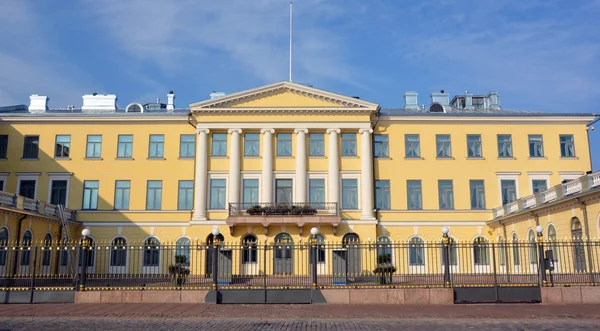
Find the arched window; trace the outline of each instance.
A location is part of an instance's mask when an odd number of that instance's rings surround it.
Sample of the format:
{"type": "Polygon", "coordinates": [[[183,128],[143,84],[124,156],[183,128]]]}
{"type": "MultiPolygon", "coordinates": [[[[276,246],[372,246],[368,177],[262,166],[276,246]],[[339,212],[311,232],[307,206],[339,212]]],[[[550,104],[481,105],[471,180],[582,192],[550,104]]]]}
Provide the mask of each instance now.
{"type": "Polygon", "coordinates": [[[275,244],[275,259],[288,259],[292,257],[292,247],[288,244],[293,244],[293,239],[289,234],[285,233],[280,233],[274,238],[275,244]]]}
{"type": "Polygon", "coordinates": [[[498,249],[500,266],[505,266],[506,264],[506,246],[504,240],[505,239],[501,236],[498,236],[498,240],[497,238],[498,244],[498,249]]]}
{"type": "Polygon", "coordinates": [[[28,266],[30,263],[31,252],[30,250],[32,239],[32,233],[30,230],[26,230],[23,235],[22,244],[20,245],[24,248],[23,249],[21,257],[21,265],[24,266],[28,266]]]}
{"type": "Polygon", "coordinates": [[[528,232],[529,250],[529,254],[530,264],[536,264],[538,263],[537,259],[538,259],[536,240],[536,235],[534,230],[530,229],[528,232]]]}
{"type": "Polygon", "coordinates": [[[47,233],[44,238],[43,248],[42,255],[42,266],[50,266],[51,264],[51,260],[52,252],[51,248],[52,242],[52,235],[51,233],[47,233]]]}
{"type": "Polygon", "coordinates": [[[325,255],[326,257],[325,250],[325,246],[324,244],[325,240],[323,236],[319,234],[316,235],[317,247],[317,263],[325,263],[325,255]]]}
{"type": "Polygon", "coordinates": [[[244,237],[242,241],[243,248],[242,249],[242,263],[245,264],[253,263],[257,263],[257,256],[258,254],[257,249],[257,245],[258,241],[256,235],[249,234],[244,237]]]}
{"type": "Polygon", "coordinates": [[[127,242],[125,238],[121,237],[118,237],[113,239],[111,248],[111,252],[110,267],[122,267],[126,266],[127,260],[127,242]]]}
{"type": "MultiPolygon", "coordinates": [[[[95,256],[95,252],[96,248],[95,245],[95,241],[91,237],[87,237],[88,242],[87,263],[87,267],[92,267],[94,266],[95,256]]],[[[79,254],[79,266],[83,265],[82,264],[83,254],[79,254]]],[[[82,244],[81,240],[80,242],[80,246],[82,244]]]]}
{"type": "Polygon", "coordinates": [[[422,238],[418,237],[414,237],[409,240],[409,265],[414,266],[424,265],[425,260],[424,255],[424,242],[422,238]]]}
{"type": "Polygon", "coordinates": [[[476,237],[473,242],[473,256],[475,265],[489,265],[490,261],[489,252],[489,244],[487,239],[483,237],[476,237]]]}
{"type": "Polygon", "coordinates": [[[183,264],[189,266],[190,264],[190,241],[187,237],[183,237],[178,239],[176,243],[175,262],[181,264],[183,264]]]}
{"type": "Polygon", "coordinates": [[[144,253],[143,266],[155,266],[153,267],[159,266],[160,254],[160,243],[158,239],[154,237],[150,237],[145,240],[144,245],[144,253]]]}
{"type": "Polygon", "coordinates": [[[518,237],[516,233],[513,233],[512,236],[512,241],[513,261],[513,265],[516,266],[520,265],[520,253],[519,248],[518,237]]]}
{"type": "Polygon", "coordinates": [[[548,237],[548,240],[550,244],[550,249],[552,252],[552,259],[554,262],[558,261],[558,257],[559,253],[557,245],[557,239],[556,230],[553,224],[549,224],[548,227],[547,233],[548,237]]]}
{"type": "Polygon", "coordinates": [[[353,244],[355,245],[359,244],[360,240],[358,235],[354,233],[348,233],[342,238],[342,242],[344,246],[349,244],[353,244]]]}
{"type": "MultiPolygon", "coordinates": [[[[449,239],[448,252],[450,265],[457,265],[458,263],[458,250],[456,242],[454,238],[450,237],[447,239],[449,239]]],[[[442,238],[441,253],[440,253],[442,265],[445,265],[446,257],[445,255],[443,239],[442,238]]]]}
{"type": "Polygon", "coordinates": [[[1,229],[0,227],[0,266],[5,266],[6,264],[6,259],[7,253],[6,251],[9,239],[9,235],[8,231],[6,227],[2,227],[1,229]]]}
{"type": "Polygon", "coordinates": [[[377,239],[377,253],[378,261],[380,256],[386,256],[386,258],[390,261],[391,261],[392,255],[392,249],[391,245],[392,243],[389,237],[385,236],[382,236],[377,239]]]}
{"type": "Polygon", "coordinates": [[[577,217],[573,217],[571,221],[571,233],[574,241],[575,240],[582,240],[582,228],[581,223],[577,217]]]}
{"type": "Polygon", "coordinates": [[[571,229],[572,239],[574,243],[573,252],[573,259],[574,267],[577,272],[582,272],[586,271],[586,264],[585,249],[583,243],[583,238],[582,227],[581,223],[577,217],[573,217],[571,221],[571,229]]]}

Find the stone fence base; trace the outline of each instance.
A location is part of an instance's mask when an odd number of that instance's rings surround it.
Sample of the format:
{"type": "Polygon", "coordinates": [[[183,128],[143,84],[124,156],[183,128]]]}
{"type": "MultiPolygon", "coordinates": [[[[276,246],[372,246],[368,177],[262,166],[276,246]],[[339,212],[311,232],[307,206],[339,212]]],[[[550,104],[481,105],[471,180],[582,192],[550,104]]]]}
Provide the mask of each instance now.
{"type": "Polygon", "coordinates": [[[588,286],[573,286],[569,287],[541,287],[542,304],[550,305],[571,304],[600,304],[600,287],[588,286]]]}
{"type": "Polygon", "coordinates": [[[174,291],[170,290],[160,291],[122,291],[117,290],[113,291],[81,291],[75,292],[75,303],[203,303],[208,292],[207,290],[181,291],[174,291]]]}

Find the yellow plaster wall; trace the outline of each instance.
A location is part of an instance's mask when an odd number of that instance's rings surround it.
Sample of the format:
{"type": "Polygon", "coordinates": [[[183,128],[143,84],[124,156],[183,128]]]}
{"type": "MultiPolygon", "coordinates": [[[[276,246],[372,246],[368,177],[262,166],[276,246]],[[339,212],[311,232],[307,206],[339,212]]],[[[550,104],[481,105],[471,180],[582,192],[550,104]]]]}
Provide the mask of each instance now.
{"type": "Polygon", "coordinates": [[[267,95],[242,102],[238,102],[230,106],[232,107],[339,107],[341,106],[335,103],[290,92],[289,90],[284,92],[267,95]]]}

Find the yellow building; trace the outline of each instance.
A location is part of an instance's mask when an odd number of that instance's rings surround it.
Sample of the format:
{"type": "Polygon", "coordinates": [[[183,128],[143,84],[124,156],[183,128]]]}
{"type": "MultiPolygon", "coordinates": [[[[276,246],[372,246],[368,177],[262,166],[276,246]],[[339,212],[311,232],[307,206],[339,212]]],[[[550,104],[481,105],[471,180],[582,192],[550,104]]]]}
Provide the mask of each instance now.
{"type": "MultiPolygon", "coordinates": [[[[403,109],[383,109],[377,104],[289,82],[282,82],[227,95],[215,93],[210,98],[183,109],[174,108],[174,94],[169,92],[167,104],[130,104],[124,109],[117,109],[115,95],[84,95],[82,109],[48,109],[46,96],[32,95],[29,107],[4,107],[0,115],[0,188],[6,192],[76,210],[76,222],[90,229],[93,240],[110,242],[114,240],[173,242],[205,242],[212,239],[211,232],[216,226],[227,242],[275,240],[307,241],[312,227],[318,228],[321,240],[336,242],[344,240],[416,242],[441,240],[441,227],[448,226],[452,237],[460,241],[472,241],[479,236],[491,240],[510,235],[499,227],[492,209],[585,175],[591,168],[586,125],[595,118],[592,114],[537,113],[502,109],[497,91],[481,96],[467,94],[450,98],[446,92],[433,93],[430,107],[419,107],[416,92],[407,92],[403,109]]],[[[27,222],[19,233],[16,223],[5,218],[4,227],[12,239],[31,228],[33,241],[41,241],[53,229],[27,222]]],[[[528,221],[526,226],[512,226],[523,239],[535,222],[528,221]]],[[[599,236],[596,215],[590,216],[590,236],[599,236]]],[[[568,235],[568,230],[556,229],[559,236],[568,235]]]]}

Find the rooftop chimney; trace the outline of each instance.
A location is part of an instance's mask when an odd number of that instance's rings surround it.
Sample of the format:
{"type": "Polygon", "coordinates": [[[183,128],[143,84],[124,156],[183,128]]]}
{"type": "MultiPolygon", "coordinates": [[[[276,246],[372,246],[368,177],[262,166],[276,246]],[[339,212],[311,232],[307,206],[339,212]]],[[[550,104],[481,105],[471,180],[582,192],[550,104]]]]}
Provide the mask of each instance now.
{"type": "Polygon", "coordinates": [[[30,96],[30,104],[28,108],[29,112],[32,113],[41,113],[45,112],[48,108],[48,97],[46,96],[40,96],[36,94],[34,94],[30,96]]]}
{"type": "Polygon", "coordinates": [[[174,104],[175,95],[173,91],[170,91],[167,96],[167,111],[173,111],[175,107],[174,104]]]}
{"type": "Polygon", "coordinates": [[[210,99],[214,99],[225,96],[226,94],[223,92],[218,92],[212,91],[214,92],[210,93],[210,99]]]}
{"type": "Polygon", "coordinates": [[[437,92],[431,93],[431,100],[432,104],[437,103],[445,107],[449,106],[449,93],[447,93],[443,90],[439,91],[441,92],[437,92]]]}
{"type": "Polygon", "coordinates": [[[91,94],[87,94],[82,96],[83,104],[81,108],[82,112],[87,112],[108,113],[116,111],[116,101],[117,97],[113,94],[100,95],[96,93],[91,94]]]}
{"type": "Polygon", "coordinates": [[[405,104],[404,108],[408,110],[419,110],[418,99],[418,93],[413,91],[409,91],[404,93],[405,104]]]}
{"type": "Polygon", "coordinates": [[[490,92],[487,97],[488,108],[491,109],[495,110],[499,110],[501,109],[500,102],[500,94],[496,91],[490,91],[490,92]]]}

